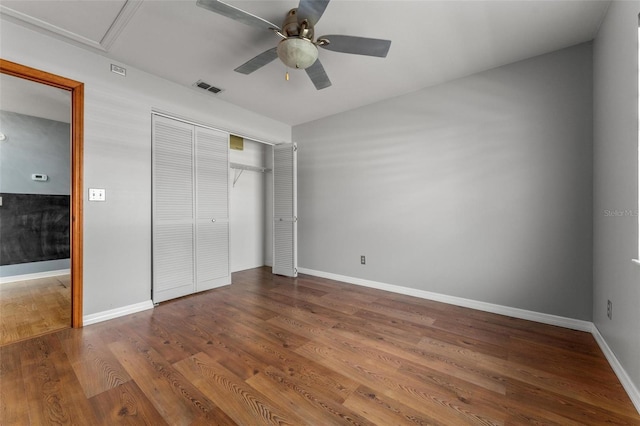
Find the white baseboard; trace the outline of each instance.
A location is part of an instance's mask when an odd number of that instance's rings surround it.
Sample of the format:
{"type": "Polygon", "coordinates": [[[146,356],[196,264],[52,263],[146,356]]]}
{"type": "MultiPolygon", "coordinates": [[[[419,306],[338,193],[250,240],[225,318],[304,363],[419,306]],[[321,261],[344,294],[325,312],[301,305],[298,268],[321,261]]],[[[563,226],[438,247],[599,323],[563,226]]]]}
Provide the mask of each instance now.
{"type": "Polygon", "coordinates": [[[20,281],[32,280],[37,279],[53,277],[65,275],[70,275],[70,269],[64,269],[62,270],[48,271],[36,273],[5,277],[0,277],[0,284],[10,283],[20,281]]]}
{"type": "Polygon", "coordinates": [[[405,287],[383,283],[304,268],[298,268],[299,272],[310,275],[382,290],[455,305],[532,321],[591,333],[594,337],[638,412],[640,413],[640,392],[626,372],[600,333],[595,324],[589,321],[579,320],[531,311],[451,296],[405,287]]]}
{"type": "Polygon", "coordinates": [[[299,272],[311,275],[382,290],[449,304],[478,310],[537,322],[582,331],[591,332],[593,326],[592,322],[563,317],[549,314],[540,313],[532,311],[484,302],[416,289],[357,278],[303,268],[298,268],[299,272]]]}
{"type": "Polygon", "coordinates": [[[108,320],[154,308],[152,300],[147,300],[147,301],[122,307],[110,310],[83,316],[83,326],[94,324],[108,320]]]}
{"type": "Polygon", "coordinates": [[[600,333],[595,324],[593,324],[592,330],[592,334],[608,361],[637,410],[640,414],[640,391],[633,382],[609,346],[604,338],[600,333]]]}

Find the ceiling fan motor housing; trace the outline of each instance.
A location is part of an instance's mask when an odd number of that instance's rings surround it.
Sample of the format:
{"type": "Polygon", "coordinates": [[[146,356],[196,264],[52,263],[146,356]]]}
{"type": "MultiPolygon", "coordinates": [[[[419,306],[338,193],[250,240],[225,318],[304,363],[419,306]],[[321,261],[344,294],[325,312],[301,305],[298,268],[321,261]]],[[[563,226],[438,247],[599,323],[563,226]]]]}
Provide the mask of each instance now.
{"type": "Polygon", "coordinates": [[[313,42],[314,34],[314,25],[306,19],[298,22],[297,9],[296,7],[288,12],[283,23],[281,32],[287,37],[299,37],[308,39],[313,42]]]}

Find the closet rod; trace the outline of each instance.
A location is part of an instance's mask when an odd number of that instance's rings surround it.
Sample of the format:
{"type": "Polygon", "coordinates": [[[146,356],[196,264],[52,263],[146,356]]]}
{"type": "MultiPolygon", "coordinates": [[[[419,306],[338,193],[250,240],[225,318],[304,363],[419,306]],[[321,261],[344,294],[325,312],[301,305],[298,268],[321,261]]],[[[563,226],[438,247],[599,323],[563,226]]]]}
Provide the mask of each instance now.
{"type": "Polygon", "coordinates": [[[263,173],[272,171],[271,169],[262,167],[246,165],[238,163],[229,163],[231,169],[237,169],[233,181],[233,186],[234,188],[236,183],[242,174],[244,170],[259,172],[263,173]],[[241,171],[237,174],[237,170],[241,171]]]}
{"type": "Polygon", "coordinates": [[[238,163],[235,163],[231,162],[229,166],[233,169],[245,170],[259,172],[267,172],[271,171],[271,169],[263,167],[257,166],[246,165],[238,163]]]}

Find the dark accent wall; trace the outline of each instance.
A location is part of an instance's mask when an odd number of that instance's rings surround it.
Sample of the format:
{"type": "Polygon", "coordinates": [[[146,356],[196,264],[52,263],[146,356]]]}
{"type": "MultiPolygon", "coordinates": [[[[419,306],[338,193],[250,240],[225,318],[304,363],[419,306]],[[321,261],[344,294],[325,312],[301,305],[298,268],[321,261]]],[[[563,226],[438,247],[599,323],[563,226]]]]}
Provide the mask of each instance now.
{"type": "Polygon", "coordinates": [[[0,192],[3,198],[0,207],[0,277],[11,277],[69,269],[69,205],[71,160],[70,145],[70,124],[43,118],[8,111],[0,110],[0,122],[6,138],[0,145],[0,192]],[[32,179],[32,174],[43,174],[47,176],[45,181],[32,179]],[[51,200],[52,206],[44,205],[51,200]]]}
{"type": "Polygon", "coordinates": [[[0,208],[0,265],[9,265],[49,260],[66,259],[70,257],[70,217],[69,213],[70,199],[69,195],[52,195],[0,193],[2,200],[2,208],[0,208]]]}

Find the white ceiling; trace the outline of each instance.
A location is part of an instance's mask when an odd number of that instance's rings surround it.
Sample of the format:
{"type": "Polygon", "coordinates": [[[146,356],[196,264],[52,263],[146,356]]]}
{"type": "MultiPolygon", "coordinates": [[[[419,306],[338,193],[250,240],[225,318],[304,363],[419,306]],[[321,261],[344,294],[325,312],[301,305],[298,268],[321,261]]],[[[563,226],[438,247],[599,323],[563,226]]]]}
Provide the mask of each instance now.
{"type": "MultiPolygon", "coordinates": [[[[0,11],[11,20],[64,36],[71,42],[99,51],[123,66],[132,66],[186,86],[191,86],[199,79],[225,90],[216,97],[288,124],[295,125],[509,63],[546,53],[593,39],[610,1],[581,0],[447,1],[365,1],[333,0],[316,26],[316,35],[345,34],[393,40],[386,59],[338,53],[320,49],[320,58],[333,86],[317,92],[304,71],[292,70],[290,81],[285,81],[285,66],[277,60],[250,75],[237,74],[233,69],[278,43],[279,38],[270,32],[247,26],[196,6],[195,0],[25,1],[2,0],[0,11]]],[[[229,3],[279,25],[288,10],[297,6],[298,0],[262,1],[227,1],[229,3]]]]}

